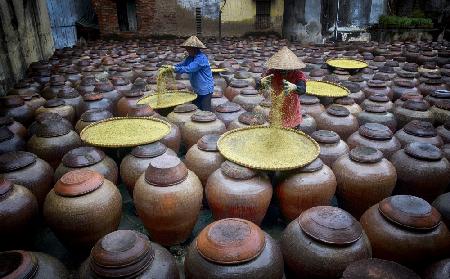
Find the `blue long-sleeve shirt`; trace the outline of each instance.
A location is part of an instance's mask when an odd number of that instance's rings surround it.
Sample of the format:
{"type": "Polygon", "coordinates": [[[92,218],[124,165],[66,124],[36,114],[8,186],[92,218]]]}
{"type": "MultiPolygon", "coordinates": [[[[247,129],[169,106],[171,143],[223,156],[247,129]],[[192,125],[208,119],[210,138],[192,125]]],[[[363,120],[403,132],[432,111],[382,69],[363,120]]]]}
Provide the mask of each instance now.
{"type": "Polygon", "coordinates": [[[175,65],[175,73],[188,73],[190,78],[190,82],[193,89],[196,94],[201,95],[206,95],[212,93],[214,90],[214,81],[210,65],[208,59],[206,55],[199,50],[194,57],[188,56],[184,61],[180,63],[175,65]]]}

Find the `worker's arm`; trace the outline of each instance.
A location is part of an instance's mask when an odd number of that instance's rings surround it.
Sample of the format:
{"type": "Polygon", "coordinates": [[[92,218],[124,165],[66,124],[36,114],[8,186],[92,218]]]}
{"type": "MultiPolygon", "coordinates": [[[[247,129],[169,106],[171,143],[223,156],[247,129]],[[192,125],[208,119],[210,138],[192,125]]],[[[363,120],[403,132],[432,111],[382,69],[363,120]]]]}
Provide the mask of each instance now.
{"type": "Polygon", "coordinates": [[[175,72],[178,73],[193,73],[199,71],[202,67],[204,64],[208,65],[208,60],[204,61],[203,57],[197,56],[190,62],[185,65],[181,66],[175,66],[175,72]]]}

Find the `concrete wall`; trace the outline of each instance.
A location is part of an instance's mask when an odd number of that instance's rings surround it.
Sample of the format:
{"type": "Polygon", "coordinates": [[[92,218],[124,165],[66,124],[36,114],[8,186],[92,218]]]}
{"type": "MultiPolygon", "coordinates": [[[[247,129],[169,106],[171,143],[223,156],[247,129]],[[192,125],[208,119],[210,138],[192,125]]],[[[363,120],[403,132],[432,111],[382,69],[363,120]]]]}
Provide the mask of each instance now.
{"type": "Polygon", "coordinates": [[[1,0],[0,5],[0,94],[4,94],[13,84],[24,76],[26,70],[31,62],[49,58],[52,54],[54,50],[49,19],[46,2],[45,0],[1,0]]]}

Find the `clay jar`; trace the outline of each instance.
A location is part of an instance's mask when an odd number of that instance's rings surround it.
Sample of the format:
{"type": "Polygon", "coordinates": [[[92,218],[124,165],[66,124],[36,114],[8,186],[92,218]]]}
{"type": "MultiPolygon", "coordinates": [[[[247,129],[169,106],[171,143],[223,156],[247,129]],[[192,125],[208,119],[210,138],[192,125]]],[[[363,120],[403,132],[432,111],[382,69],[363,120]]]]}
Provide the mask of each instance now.
{"type": "Polygon", "coordinates": [[[358,146],[364,146],[371,147],[377,149],[382,152],[383,156],[389,159],[392,154],[401,149],[401,145],[397,138],[393,134],[391,130],[386,126],[376,123],[367,123],[360,126],[359,130],[351,135],[348,139],[347,143],[350,149],[352,149],[358,146]]]}
{"type": "Polygon", "coordinates": [[[182,130],[186,122],[190,121],[192,115],[199,111],[196,105],[192,104],[183,104],[175,107],[174,110],[167,115],[167,119],[172,123],[176,125],[182,130]]]}
{"type": "Polygon", "coordinates": [[[169,246],[181,243],[187,240],[193,229],[198,217],[202,203],[203,189],[200,181],[194,173],[186,168],[185,164],[180,161],[177,157],[169,157],[162,159],[158,159],[151,161],[145,173],[140,176],[135,185],[133,196],[134,196],[134,201],[138,214],[144,225],[151,235],[151,239],[165,246],[169,246]]]}
{"type": "Polygon", "coordinates": [[[450,120],[443,125],[438,127],[436,130],[438,134],[442,139],[445,144],[446,144],[450,143],[450,120]]]}
{"type": "Polygon", "coordinates": [[[50,77],[50,81],[49,83],[40,93],[41,96],[48,100],[51,99],[56,98],[57,95],[59,91],[65,87],[65,79],[63,76],[59,75],[55,75],[50,77]]]}
{"type": "Polygon", "coordinates": [[[440,100],[436,101],[430,111],[431,111],[432,117],[432,122],[437,126],[441,125],[445,123],[450,120],[450,99],[446,99],[448,100],[440,100]]]}
{"type": "Polygon", "coordinates": [[[316,121],[320,114],[324,112],[325,110],[324,106],[320,103],[320,99],[314,96],[306,95],[301,95],[300,98],[300,102],[302,107],[302,111],[303,111],[307,114],[311,115],[316,121]]]}
{"type": "Polygon", "coordinates": [[[102,81],[96,84],[96,86],[94,92],[101,93],[105,99],[109,99],[113,105],[113,109],[115,109],[117,103],[122,96],[120,92],[116,90],[112,84],[109,80],[105,81],[102,81]]]}
{"type": "Polygon", "coordinates": [[[397,177],[395,168],[389,161],[383,158],[383,154],[375,148],[360,146],[351,150],[348,156],[343,156],[334,163],[332,168],[337,180],[337,196],[341,207],[358,219],[367,209],[385,198],[390,196],[395,186],[397,177]]]}
{"type": "Polygon", "coordinates": [[[215,113],[218,119],[219,119],[224,123],[226,127],[228,127],[230,123],[237,119],[240,115],[244,113],[245,111],[241,106],[233,102],[227,102],[222,104],[217,107],[215,113]]]}
{"type": "Polygon", "coordinates": [[[336,132],[344,141],[353,133],[359,129],[358,120],[354,116],[350,114],[349,110],[344,107],[336,105],[331,105],[326,111],[322,113],[316,118],[317,126],[318,130],[330,130],[336,132]]]}
{"type": "Polygon", "coordinates": [[[80,108],[81,104],[83,101],[82,97],[79,94],[76,90],[70,87],[65,87],[64,89],[60,90],[57,96],[59,99],[63,100],[65,104],[70,106],[73,107],[74,111],[74,117],[78,115],[78,111],[80,108]]]}
{"type": "Polygon", "coordinates": [[[404,94],[414,94],[418,93],[418,91],[413,81],[402,79],[394,79],[394,84],[391,88],[392,93],[393,95],[393,99],[394,101],[401,98],[404,94]]]}
{"type": "Polygon", "coordinates": [[[99,121],[113,117],[113,114],[109,111],[101,109],[92,109],[83,113],[80,118],[77,122],[75,126],[75,129],[77,133],[81,133],[82,130],[89,125],[95,122],[99,121]]]}
{"type": "Polygon", "coordinates": [[[80,278],[92,279],[99,278],[115,278],[119,277],[134,278],[157,278],[178,279],[179,275],[175,259],[166,249],[156,243],[150,242],[146,236],[138,232],[129,230],[119,230],[106,235],[100,239],[92,249],[89,257],[82,263],[79,273],[80,278]]]}
{"type": "Polygon", "coordinates": [[[6,116],[4,117],[0,117],[0,127],[5,127],[10,131],[19,137],[23,139],[26,139],[27,137],[27,129],[20,123],[16,121],[11,117],[10,116],[6,116]]]}
{"type": "Polygon", "coordinates": [[[25,104],[23,99],[19,96],[15,95],[0,97],[0,116],[9,116],[11,117],[25,126],[28,126],[32,122],[33,118],[33,109],[25,104]]]}
{"type": "Polygon", "coordinates": [[[377,94],[385,95],[389,97],[392,101],[393,95],[393,94],[385,81],[379,80],[369,80],[367,83],[368,87],[367,87],[361,90],[365,93],[366,98],[368,98],[372,95],[377,94]]]}
{"type": "Polygon", "coordinates": [[[397,171],[398,178],[396,187],[394,192],[400,194],[407,194],[419,197],[431,202],[444,192],[450,182],[450,164],[448,160],[444,158],[441,150],[432,144],[415,142],[407,145],[405,148],[398,151],[390,158],[397,171]]]}
{"type": "Polygon", "coordinates": [[[391,112],[393,111],[394,107],[394,105],[386,95],[378,94],[379,93],[371,95],[368,98],[364,100],[361,106],[364,108],[370,105],[382,106],[386,108],[386,111],[391,112]]]}
{"type": "Polygon", "coordinates": [[[108,99],[104,97],[102,93],[90,93],[83,96],[83,102],[81,106],[79,111],[80,115],[85,112],[92,109],[97,109],[106,110],[112,113],[114,113],[114,106],[112,102],[108,99]]]}
{"type": "Polygon", "coordinates": [[[264,96],[260,95],[258,91],[254,89],[245,89],[240,92],[240,94],[233,98],[233,102],[240,105],[243,109],[249,112],[250,112],[259,104],[264,100],[264,96]]]}
{"type": "Polygon", "coordinates": [[[189,247],[185,260],[184,267],[186,278],[209,279],[254,278],[262,278],[279,279],[283,278],[283,258],[279,247],[276,241],[254,224],[246,220],[234,218],[230,218],[214,222],[202,230],[198,236],[189,247]]]}
{"type": "Polygon", "coordinates": [[[25,95],[21,95],[22,99],[23,99],[25,104],[31,108],[33,112],[38,108],[45,104],[46,100],[36,93],[28,93],[25,95]]]}
{"type": "Polygon", "coordinates": [[[341,279],[356,279],[360,278],[373,279],[420,279],[420,277],[414,272],[412,270],[392,261],[388,261],[375,258],[366,259],[354,262],[349,264],[345,270],[341,279]]]}
{"type": "Polygon", "coordinates": [[[429,111],[430,106],[426,101],[422,100],[408,100],[400,107],[395,107],[394,113],[397,119],[398,127],[400,129],[408,123],[413,120],[418,120],[432,122],[433,120],[432,113],[433,112],[429,111]]]}
{"type": "Polygon", "coordinates": [[[118,180],[118,169],[116,163],[110,157],[106,156],[104,152],[96,148],[92,147],[80,147],[71,150],[64,155],[61,163],[55,171],[54,178],[55,183],[66,173],[73,170],[80,169],[89,169],[97,172],[103,175],[106,179],[110,181],[114,184],[117,184],[118,180]]]}
{"type": "Polygon", "coordinates": [[[283,232],[281,239],[281,247],[285,264],[290,275],[294,278],[340,278],[347,265],[358,260],[370,258],[372,255],[369,241],[359,222],[348,213],[339,208],[327,206],[317,206],[309,209],[305,211],[296,219],[291,222],[283,232]]]}
{"type": "Polygon", "coordinates": [[[436,90],[426,97],[425,100],[432,106],[438,101],[450,99],[450,91],[446,90],[436,90]]]}
{"type": "MultiPolygon", "coordinates": [[[[175,152],[177,155],[180,149],[182,138],[182,134],[179,127],[176,125],[172,123],[165,117],[158,115],[154,115],[154,117],[165,121],[169,123],[171,127],[169,134],[160,140],[160,142],[164,144],[169,148],[175,152]]],[[[149,108],[151,107],[147,106],[145,107],[149,108]]]]}
{"type": "Polygon", "coordinates": [[[280,204],[280,208],[283,216],[289,222],[295,219],[304,211],[312,207],[326,205],[330,205],[332,197],[333,197],[336,189],[337,182],[332,170],[328,166],[323,164],[322,160],[318,158],[307,166],[291,172],[286,176],[276,188],[277,198],[280,204]]]}
{"type": "Polygon", "coordinates": [[[450,192],[449,192],[439,196],[434,200],[432,205],[438,210],[442,217],[443,222],[445,223],[448,228],[450,225],[450,192]]]}
{"type": "Polygon", "coordinates": [[[26,143],[25,142],[22,138],[15,134],[6,127],[0,127],[0,154],[3,154],[9,152],[25,150],[26,143]]]}
{"type": "Polygon", "coordinates": [[[217,145],[218,135],[206,135],[198,140],[197,144],[193,145],[188,151],[185,156],[185,160],[184,161],[188,169],[194,172],[198,177],[202,183],[202,185],[206,186],[207,179],[213,172],[220,168],[221,165],[225,160],[218,150],[217,145]]]}
{"type": "Polygon", "coordinates": [[[184,140],[187,147],[189,148],[195,144],[203,136],[209,134],[215,134],[222,135],[226,130],[225,124],[219,119],[217,119],[216,115],[211,112],[205,111],[200,111],[192,115],[190,121],[186,122],[184,127],[182,131],[182,136],[184,140]]]}
{"type": "Polygon", "coordinates": [[[0,177],[0,225],[2,229],[0,232],[0,248],[19,246],[20,248],[20,242],[24,242],[24,238],[32,229],[37,219],[38,213],[38,204],[36,198],[31,191],[23,186],[15,184],[8,180],[0,177]]]}
{"type": "Polygon", "coordinates": [[[270,100],[269,99],[265,99],[267,100],[262,101],[259,105],[254,108],[253,112],[256,113],[263,115],[265,120],[268,121],[269,121],[269,117],[271,108],[272,105],[270,100]]]}
{"type": "Polygon", "coordinates": [[[62,243],[68,247],[76,251],[83,252],[89,251],[98,240],[105,235],[117,229],[120,222],[122,210],[122,199],[119,191],[115,185],[100,174],[94,171],[86,169],[71,171],[63,175],[48,194],[45,201],[43,213],[46,222],[51,229],[62,243]]]}
{"type": "Polygon", "coordinates": [[[395,135],[403,147],[410,143],[415,142],[419,142],[428,143],[438,146],[436,147],[440,147],[443,145],[443,141],[439,135],[438,135],[436,130],[430,122],[421,121],[413,120],[396,133],[395,135]]]}
{"type": "Polygon", "coordinates": [[[298,130],[310,135],[315,131],[317,130],[317,124],[314,118],[311,116],[302,111],[302,121],[298,127],[297,128],[298,130]]]}
{"type": "Polygon", "coordinates": [[[324,130],[319,130],[312,133],[311,136],[320,146],[320,152],[319,157],[327,166],[331,167],[334,162],[341,156],[349,152],[348,145],[342,140],[338,134],[332,131],[324,130]]]}
{"type": "Polygon", "coordinates": [[[21,185],[27,188],[36,196],[39,205],[41,207],[47,194],[50,190],[53,184],[53,170],[49,164],[31,153],[20,151],[12,152],[0,155],[0,175],[2,178],[10,180],[13,184],[21,185]]]}
{"type": "Polygon", "coordinates": [[[223,93],[222,89],[218,88],[215,88],[212,96],[211,103],[211,110],[214,111],[215,111],[218,106],[222,104],[227,102],[228,100],[223,94],[223,93]]]}
{"type": "Polygon", "coordinates": [[[123,182],[127,188],[131,196],[133,196],[133,191],[135,184],[138,179],[146,170],[151,162],[159,158],[163,159],[172,156],[176,157],[177,155],[174,151],[166,147],[163,143],[159,142],[155,142],[150,144],[138,146],[133,149],[130,154],[129,154],[122,159],[120,166],[120,175],[123,182]]]}
{"type": "Polygon", "coordinates": [[[120,98],[117,103],[116,107],[117,115],[120,116],[127,116],[131,110],[131,108],[135,105],[136,105],[140,98],[144,96],[143,92],[139,90],[129,90],[125,91],[122,91],[122,94],[124,96],[120,98]]]}
{"type": "Polygon", "coordinates": [[[205,189],[207,200],[215,220],[234,217],[248,220],[258,225],[260,225],[265,215],[270,203],[272,196],[272,186],[269,179],[266,175],[245,167],[236,164],[229,161],[225,161],[218,170],[214,171],[208,179],[205,189]]]}
{"type": "Polygon", "coordinates": [[[361,223],[371,243],[374,257],[382,259],[394,261],[398,263],[414,269],[418,269],[435,259],[439,259],[449,253],[450,245],[450,241],[449,232],[446,226],[441,222],[439,213],[424,200],[417,197],[405,195],[400,195],[387,198],[372,207],[365,212],[361,218],[361,223]]]}
{"type": "Polygon", "coordinates": [[[56,98],[54,99],[48,100],[43,106],[39,108],[35,111],[35,115],[38,115],[44,113],[55,113],[68,120],[69,122],[74,123],[75,117],[75,110],[72,106],[68,105],[65,104],[64,100],[56,98]]]}
{"type": "Polygon", "coordinates": [[[349,110],[351,114],[356,116],[358,113],[362,111],[361,107],[357,104],[355,103],[354,99],[353,99],[349,97],[342,97],[344,98],[339,98],[334,101],[335,104],[345,107],[349,110]]]}
{"type": "Polygon", "coordinates": [[[428,267],[427,268],[423,273],[422,276],[423,279],[438,279],[448,277],[448,274],[450,274],[450,259],[445,259],[434,263],[428,267]]]}
{"type": "Polygon", "coordinates": [[[35,134],[30,139],[27,144],[27,150],[35,154],[49,163],[55,169],[60,163],[63,156],[69,151],[82,145],[79,135],[64,123],[50,120],[44,120],[39,126],[35,134]]]}
{"type": "Polygon", "coordinates": [[[20,250],[10,251],[0,252],[0,267],[2,278],[8,279],[19,278],[42,279],[53,279],[70,278],[69,273],[61,262],[55,258],[46,254],[38,252],[32,252],[20,250]]]}
{"type": "Polygon", "coordinates": [[[245,89],[253,89],[253,87],[251,86],[249,81],[245,80],[237,79],[235,79],[231,81],[228,86],[225,90],[224,94],[227,99],[231,101],[245,89]]]}

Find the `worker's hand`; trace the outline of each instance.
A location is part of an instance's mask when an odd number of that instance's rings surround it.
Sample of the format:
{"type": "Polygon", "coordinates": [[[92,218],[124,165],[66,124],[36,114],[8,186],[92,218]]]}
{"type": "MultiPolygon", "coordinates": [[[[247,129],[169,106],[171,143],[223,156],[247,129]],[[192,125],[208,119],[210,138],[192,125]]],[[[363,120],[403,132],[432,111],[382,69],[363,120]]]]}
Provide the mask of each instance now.
{"type": "Polygon", "coordinates": [[[283,80],[283,87],[285,96],[289,95],[290,92],[295,91],[297,90],[297,86],[294,84],[285,80],[283,80]]]}
{"type": "Polygon", "coordinates": [[[265,77],[261,78],[260,83],[261,81],[261,87],[266,88],[270,86],[272,82],[272,80],[273,74],[271,75],[269,75],[265,77]]]}
{"type": "Polygon", "coordinates": [[[172,73],[175,69],[175,67],[171,65],[162,65],[161,67],[162,69],[166,69],[172,71],[172,73]]]}

